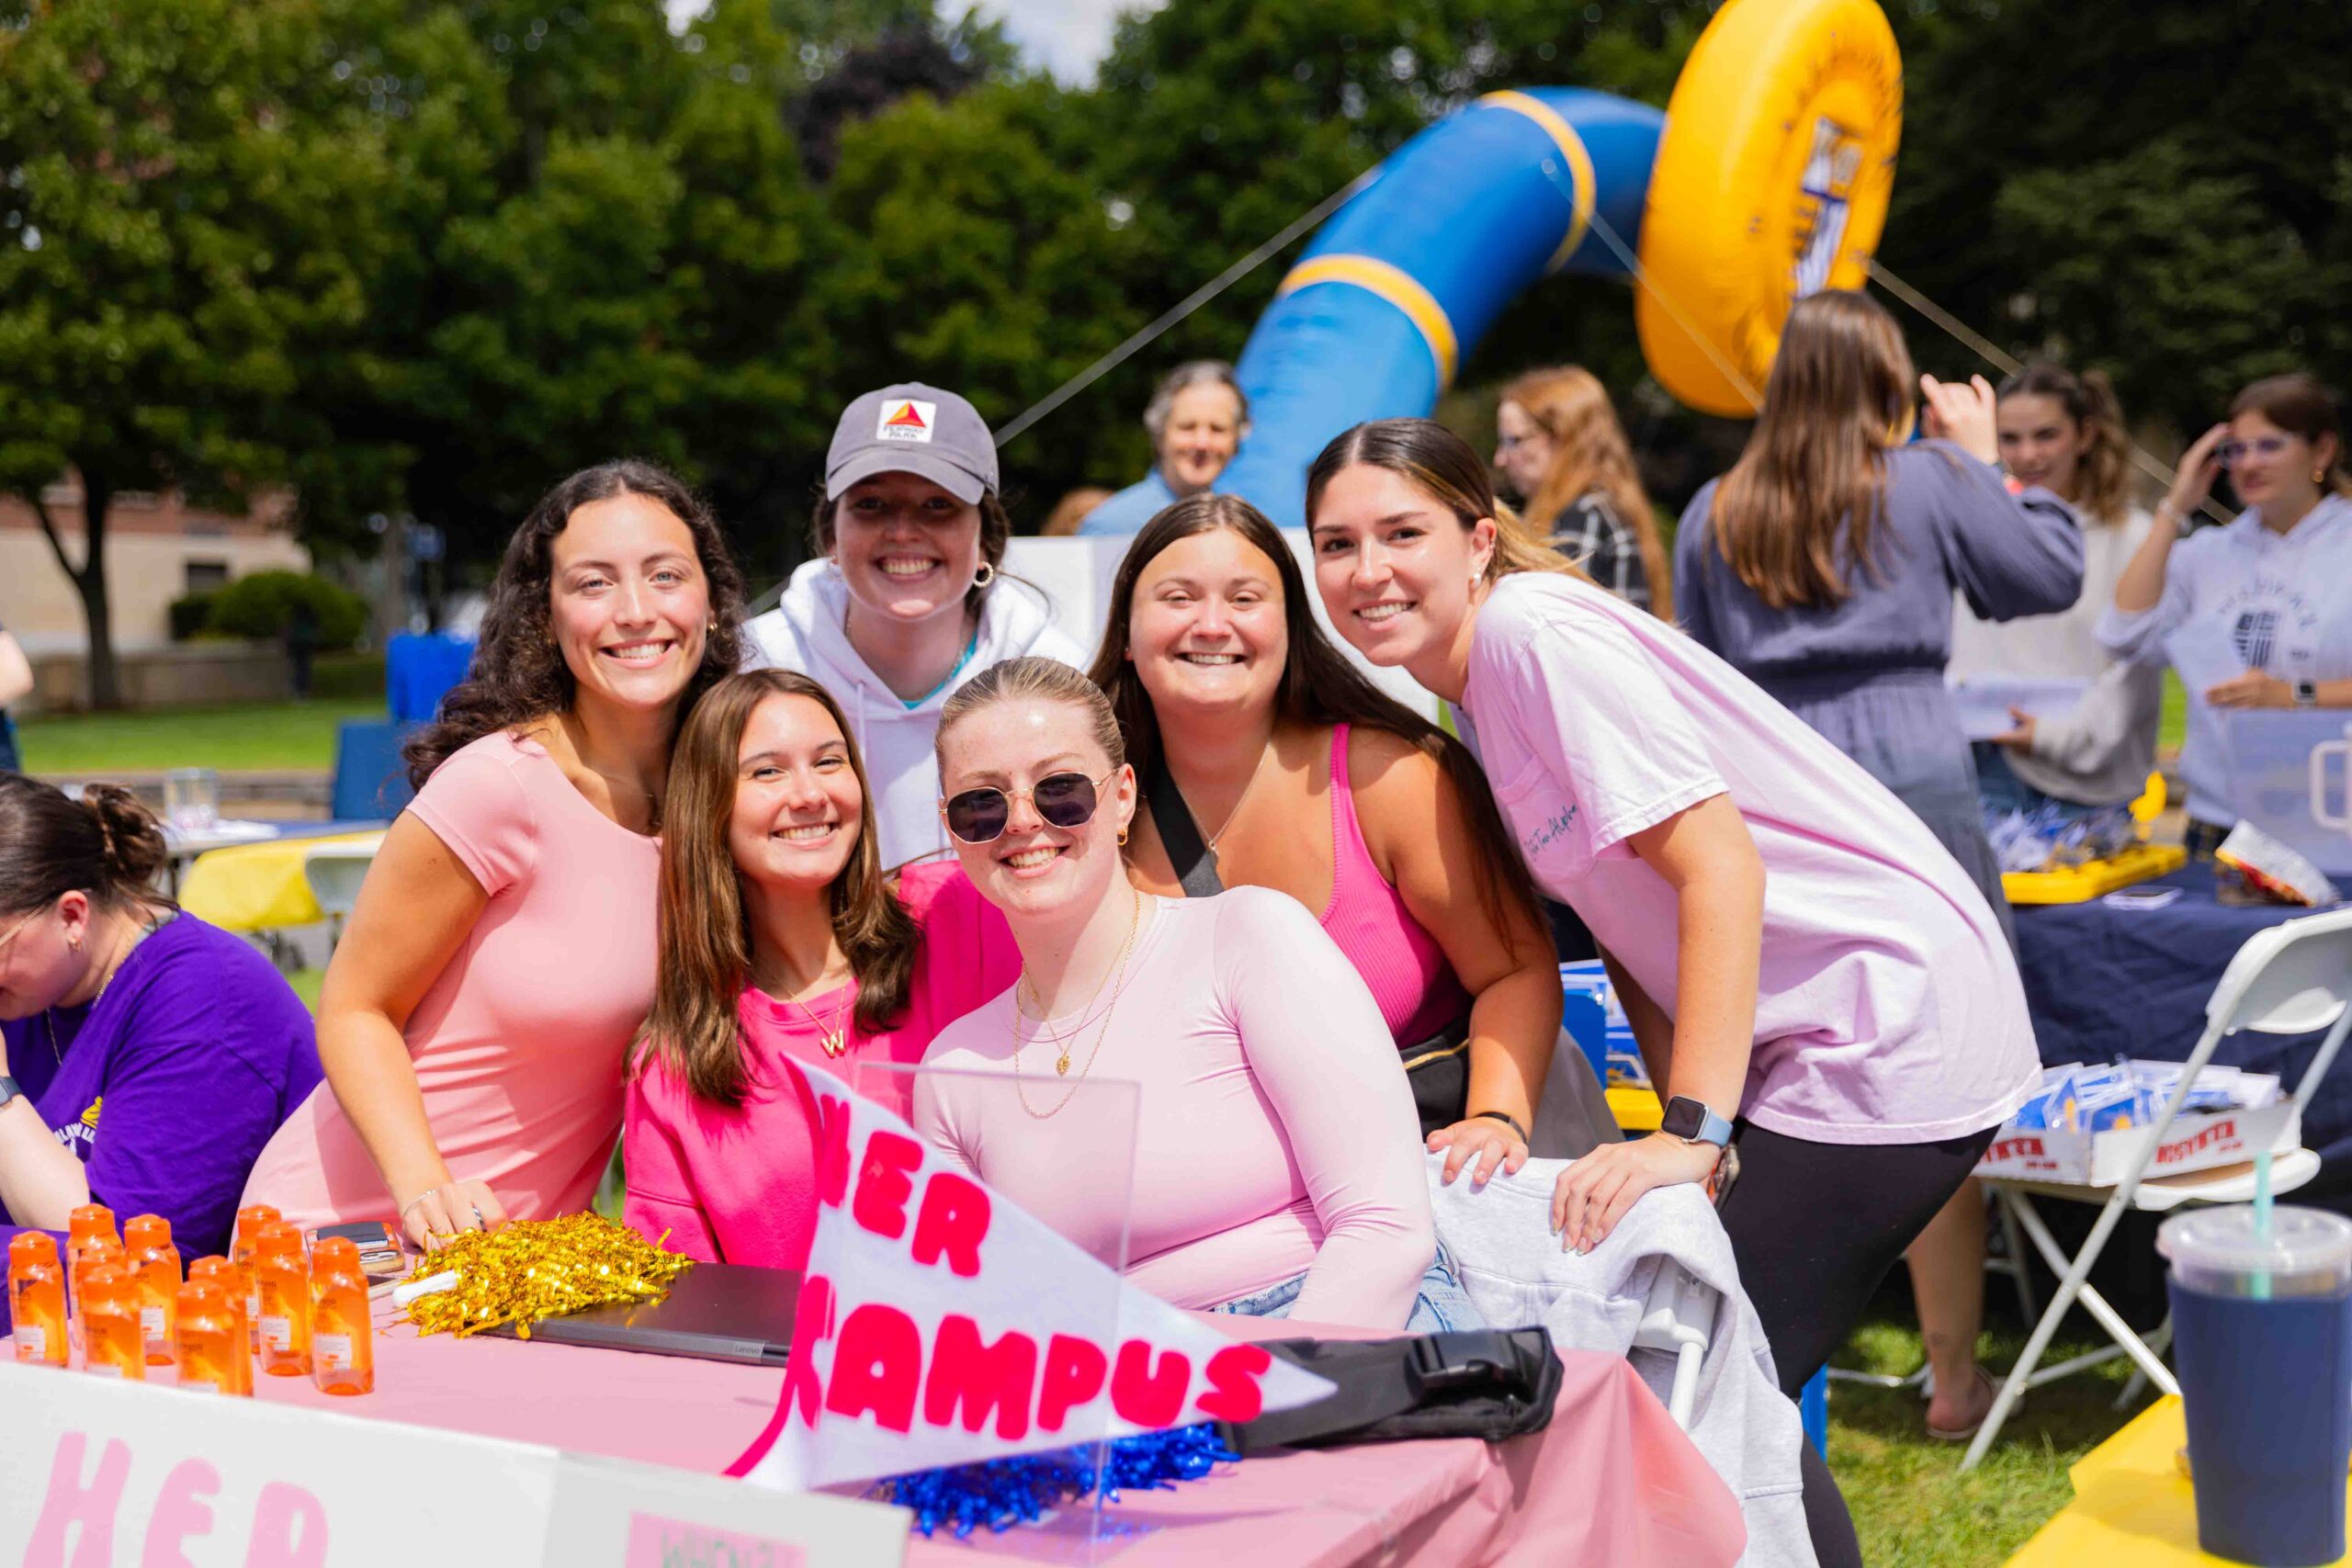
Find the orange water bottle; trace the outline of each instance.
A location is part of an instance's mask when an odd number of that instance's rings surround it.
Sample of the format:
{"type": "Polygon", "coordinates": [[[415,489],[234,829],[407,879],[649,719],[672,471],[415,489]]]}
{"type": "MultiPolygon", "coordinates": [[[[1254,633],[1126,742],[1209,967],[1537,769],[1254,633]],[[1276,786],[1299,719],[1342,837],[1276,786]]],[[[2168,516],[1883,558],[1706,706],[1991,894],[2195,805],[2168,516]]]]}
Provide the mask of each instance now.
{"type": "Polygon", "coordinates": [[[318,1298],[318,1278],[331,1272],[346,1271],[365,1276],[359,1248],[349,1237],[328,1236],[313,1239],[311,1249],[311,1268],[313,1278],[313,1301],[318,1298]]]}
{"type": "Polygon", "coordinates": [[[80,1288],[83,1314],[85,1371],[104,1376],[143,1382],[146,1367],[145,1343],[140,1319],[140,1291],[130,1267],[119,1259],[90,1263],[86,1258],[80,1288]]]}
{"type": "Polygon", "coordinates": [[[264,1226],[256,1238],[254,1266],[260,1298],[259,1337],[261,1366],[270,1375],[293,1376],[310,1373],[311,1285],[300,1230],[279,1221],[264,1226]]]}
{"type": "Polygon", "coordinates": [[[127,1266],[127,1254],[118,1242],[107,1236],[96,1236],[85,1242],[77,1258],[69,1267],[68,1277],[71,1296],[70,1304],[73,1314],[72,1330],[74,1340],[84,1350],[86,1358],[87,1311],[82,1297],[83,1285],[92,1269],[104,1262],[127,1266]]]}
{"type": "Polygon", "coordinates": [[[359,1269],[332,1259],[313,1276],[314,1318],[311,1343],[312,1375],[317,1387],[325,1393],[349,1395],[373,1392],[372,1322],[367,1278],[359,1269]]]}
{"type": "Polygon", "coordinates": [[[235,1353],[228,1357],[222,1368],[222,1393],[249,1396],[253,1391],[253,1331],[245,1314],[245,1297],[242,1273],[229,1259],[216,1255],[199,1258],[188,1265],[188,1280],[209,1284],[219,1290],[233,1326],[232,1346],[235,1353]]]}
{"type": "MultiPolygon", "coordinates": [[[[104,1205],[93,1203],[74,1208],[70,1213],[65,1263],[69,1285],[78,1292],[81,1258],[85,1249],[94,1242],[101,1239],[119,1245],[120,1240],[112,1211],[104,1205]]],[[[71,1309],[78,1314],[81,1309],[77,1293],[70,1302],[71,1309]]]]}
{"type": "Polygon", "coordinates": [[[66,1366],[69,1357],[64,1276],[54,1237],[44,1232],[28,1231],[13,1237],[9,1245],[8,1299],[12,1316],[15,1359],[23,1363],[66,1366]]]}
{"type": "Polygon", "coordinates": [[[280,1212],[267,1204],[253,1204],[238,1210],[229,1260],[237,1266],[244,1294],[243,1314],[254,1338],[252,1348],[258,1352],[260,1304],[258,1286],[253,1268],[259,1232],[266,1226],[281,1221],[280,1212]]]}
{"type": "Polygon", "coordinates": [[[178,1387],[186,1390],[232,1396],[251,1394],[250,1353],[235,1305],[219,1279],[191,1280],[175,1292],[175,1350],[179,1365],[178,1387]]]}
{"type": "Polygon", "coordinates": [[[141,1321],[147,1363],[153,1366],[170,1365],[175,1357],[174,1324],[177,1292],[183,1281],[180,1255],[174,1245],[169,1221],[159,1215],[144,1214],[133,1217],[124,1227],[125,1249],[139,1289],[141,1321]]]}

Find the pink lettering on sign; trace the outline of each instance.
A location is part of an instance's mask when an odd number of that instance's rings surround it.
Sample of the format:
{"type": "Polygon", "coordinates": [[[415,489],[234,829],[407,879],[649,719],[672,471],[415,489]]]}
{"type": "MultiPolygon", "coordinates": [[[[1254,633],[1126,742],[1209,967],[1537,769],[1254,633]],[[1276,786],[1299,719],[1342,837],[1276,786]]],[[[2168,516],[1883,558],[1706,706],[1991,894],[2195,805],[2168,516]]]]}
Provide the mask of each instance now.
{"type": "Polygon", "coordinates": [[[922,1146],[912,1139],[887,1131],[877,1131],[869,1137],[852,1206],[852,1216],[863,1229],[893,1241],[906,1233],[906,1204],[913,1190],[909,1174],[920,1168],[923,1159],[922,1146]]]}
{"type": "Polygon", "coordinates": [[[321,1568],[327,1561],[328,1529],[324,1510],[315,1496],[305,1489],[287,1483],[270,1483],[263,1488],[255,1506],[243,1568],[321,1568]]]}
{"type": "Polygon", "coordinates": [[[148,1526],[141,1557],[141,1568],[194,1568],[182,1547],[185,1540],[211,1533],[213,1514],[204,1500],[218,1495],[221,1485],[220,1474],[211,1464],[200,1459],[190,1459],[175,1467],[165,1479],[148,1526]]]}
{"type": "Polygon", "coordinates": [[[799,1545],[642,1513],[632,1513],[624,1559],[624,1568],[802,1568],[807,1555],[799,1545]]]}
{"type": "Polygon", "coordinates": [[[26,1568],[109,1568],[114,1561],[113,1530],[131,1462],[130,1447],[119,1438],[107,1438],[94,1473],[85,1484],[83,1476],[89,1438],[82,1432],[68,1432],[59,1439],[45,1497],[23,1560],[26,1568]],[[80,1526],[71,1556],[67,1552],[68,1527],[80,1526]]]}

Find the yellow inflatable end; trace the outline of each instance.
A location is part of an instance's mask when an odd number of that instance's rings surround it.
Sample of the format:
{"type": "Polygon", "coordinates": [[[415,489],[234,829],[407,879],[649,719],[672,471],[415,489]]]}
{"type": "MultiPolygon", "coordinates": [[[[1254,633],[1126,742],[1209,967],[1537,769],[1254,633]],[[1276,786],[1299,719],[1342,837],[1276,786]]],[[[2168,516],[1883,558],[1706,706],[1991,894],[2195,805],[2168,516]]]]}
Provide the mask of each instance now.
{"type": "Polygon", "coordinates": [[[1901,129],[1902,64],[1892,29],[1874,0],[1727,0],[1702,35],[1674,87],[1647,193],[1639,248],[1642,269],[1635,307],[1637,331],[1650,368],[1668,391],[1690,407],[1725,417],[1750,417],[1758,406],[1787,313],[1794,299],[1825,288],[1859,288],[1884,226],[1901,129]]]}

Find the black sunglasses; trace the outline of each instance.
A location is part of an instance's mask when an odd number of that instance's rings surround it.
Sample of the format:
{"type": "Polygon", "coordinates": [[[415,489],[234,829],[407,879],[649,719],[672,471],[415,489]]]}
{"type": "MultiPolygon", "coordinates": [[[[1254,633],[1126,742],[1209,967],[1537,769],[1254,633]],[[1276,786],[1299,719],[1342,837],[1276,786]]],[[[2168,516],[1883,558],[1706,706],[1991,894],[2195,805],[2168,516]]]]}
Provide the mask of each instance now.
{"type": "Polygon", "coordinates": [[[1029,788],[1009,792],[990,785],[958,793],[943,803],[942,814],[947,827],[956,839],[970,844],[989,843],[1002,836],[1008,825],[1013,797],[1027,796],[1040,818],[1050,826],[1069,830],[1090,822],[1099,807],[1099,784],[1115,775],[1116,769],[1097,781],[1077,772],[1056,773],[1041,779],[1029,788]]]}

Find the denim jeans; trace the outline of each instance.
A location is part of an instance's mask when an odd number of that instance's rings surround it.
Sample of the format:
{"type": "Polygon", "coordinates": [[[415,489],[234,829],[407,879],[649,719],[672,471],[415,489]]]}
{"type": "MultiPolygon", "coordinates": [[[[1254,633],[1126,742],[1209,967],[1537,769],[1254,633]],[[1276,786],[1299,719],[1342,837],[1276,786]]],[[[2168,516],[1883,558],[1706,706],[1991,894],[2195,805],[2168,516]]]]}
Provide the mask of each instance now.
{"type": "MultiPolygon", "coordinates": [[[[1449,1251],[1441,1241],[1432,1262],[1423,1277],[1404,1332],[1417,1335],[1487,1326],[1468,1300],[1449,1251]]],[[[1210,1309],[1214,1313],[1287,1319],[1304,1285],[1304,1273],[1210,1309]]]]}
{"type": "Polygon", "coordinates": [[[2061,820],[2073,822],[2104,808],[2064,800],[2047,794],[2020,779],[2008,763],[2003,748],[1984,740],[1971,743],[1981,800],[1985,810],[1996,813],[2019,812],[2030,813],[2043,807],[2053,808],[2061,820]]]}

